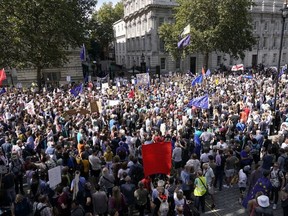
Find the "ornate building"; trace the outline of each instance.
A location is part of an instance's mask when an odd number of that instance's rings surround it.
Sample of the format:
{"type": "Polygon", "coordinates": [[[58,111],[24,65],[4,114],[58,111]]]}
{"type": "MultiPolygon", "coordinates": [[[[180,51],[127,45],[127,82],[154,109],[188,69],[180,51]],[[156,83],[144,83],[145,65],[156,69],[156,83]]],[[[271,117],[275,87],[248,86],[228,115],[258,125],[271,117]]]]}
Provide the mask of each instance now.
{"type": "MultiPolygon", "coordinates": [[[[204,59],[203,55],[197,53],[191,54],[181,61],[179,60],[174,61],[168,54],[164,52],[164,44],[158,36],[158,27],[164,22],[173,22],[173,8],[178,4],[173,0],[124,0],[124,18],[114,24],[114,28],[116,41],[115,43],[116,63],[131,68],[136,65],[140,65],[141,61],[145,61],[147,66],[152,68],[158,65],[162,71],[175,71],[180,70],[185,71],[189,70],[193,72],[201,71],[204,59]],[[144,55],[144,59],[140,58],[144,55]]],[[[252,0],[256,4],[250,8],[254,33],[257,43],[251,50],[246,51],[244,59],[235,60],[226,54],[218,52],[211,53],[209,57],[209,68],[214,69],[223,64],[227,66],[242,63],[246,66],[250,66],[261,63],[271,66],[277,66],[278,52],[280,44],[281,24],[282,20],[280,10],[283,6],[283,0],[252,0]]],[[[285,26],[283,45],[283,51],[281,65],[287,63],[288,40],[287,36],[288,26],[288,21],[285,26]]]]}

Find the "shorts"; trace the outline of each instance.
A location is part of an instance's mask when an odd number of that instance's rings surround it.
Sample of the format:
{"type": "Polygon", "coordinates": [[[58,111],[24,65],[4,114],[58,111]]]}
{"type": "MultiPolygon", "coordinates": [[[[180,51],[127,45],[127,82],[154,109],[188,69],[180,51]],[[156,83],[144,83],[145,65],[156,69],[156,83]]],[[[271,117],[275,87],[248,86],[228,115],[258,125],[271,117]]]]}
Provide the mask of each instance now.
{"type": "Polygon", "coordinates": [[[180,162],[174,162],[174,168],[177,169],[181,168],[182,166],[182,161],[178,161],[180,162]]]}
{"type": "Polygon", "coordinates": [[[233,169],[227,169],[229,170],[225,170],[225,173],[226,177],[233,177],[234,175],[235,170],[233,169]]]}
{"type": "Polygon", "coordinates": [[[215,194],[214,186],[213,185],[211,186],[208,185],[208,193],[211,195],[215,194]]]}

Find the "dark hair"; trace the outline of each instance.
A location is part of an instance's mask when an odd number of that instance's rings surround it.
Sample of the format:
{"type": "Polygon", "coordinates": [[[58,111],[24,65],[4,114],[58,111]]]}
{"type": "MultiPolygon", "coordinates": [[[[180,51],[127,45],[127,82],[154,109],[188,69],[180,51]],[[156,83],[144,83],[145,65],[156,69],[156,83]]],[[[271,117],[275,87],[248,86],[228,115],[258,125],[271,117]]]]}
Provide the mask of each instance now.
{"type": "Polygon", "coordinates": [[[95,190],[98,191],[99,191],[101,187],[99,186],[101,185],[97,184],[95,186],[95,190]]]}

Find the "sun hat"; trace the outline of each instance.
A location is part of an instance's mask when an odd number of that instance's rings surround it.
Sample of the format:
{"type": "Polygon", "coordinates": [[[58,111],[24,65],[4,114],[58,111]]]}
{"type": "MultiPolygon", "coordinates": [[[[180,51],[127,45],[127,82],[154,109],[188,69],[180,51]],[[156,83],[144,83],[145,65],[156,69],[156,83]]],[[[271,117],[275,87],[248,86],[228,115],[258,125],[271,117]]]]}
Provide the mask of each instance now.
{"type": "Polygon", "coordinates": [[[257,200],[257,201],[259,205],[260,206],[264,208],[268,207],[270,205],[269,201],[269,197],[265,195],[262,195],[258,197],[257,200]]]}

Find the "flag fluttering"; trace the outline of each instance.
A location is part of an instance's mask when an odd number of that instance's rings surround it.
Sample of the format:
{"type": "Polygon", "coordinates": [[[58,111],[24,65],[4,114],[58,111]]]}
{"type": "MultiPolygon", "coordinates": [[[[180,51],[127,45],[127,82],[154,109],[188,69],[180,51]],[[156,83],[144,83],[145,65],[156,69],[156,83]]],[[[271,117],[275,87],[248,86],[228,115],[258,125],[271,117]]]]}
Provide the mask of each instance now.
{"type": "Polygon", "coordinates": [[[80,57],[81,61],[85,61],[86,57],[86,49],[84,43],[81,48],[80,55],[80,57]]]}
{"type": "Polygon", "coordinates": [[[203,79],[203,77],[204,76],[200,75],[194,79],[191,84],[193,86],[194,86],[198,83],[202,83],[203,79]]]}
{"type": "Polygon", "coordinates": [[[189,102],[188,106],[193,106],[204,109],[208,109],[209,107],[209,97],[207,93],[206,95],[199,97],[194,98],[189,102]]]}
{"type": "Polygon", "coordinates": [[[177,45],[178,48],[184,47],[189,45],[190,41],[190,35],[187,35],[187,36],[180,40],[177,45]]]}
{"type": "Polygon", "coordinates": [[[83,84],[81,83],[80,85],[76,86],[70,90],[70,93],[74,95],[76,98],[81,92],[82,94],[83,88],[83,84]]]}

